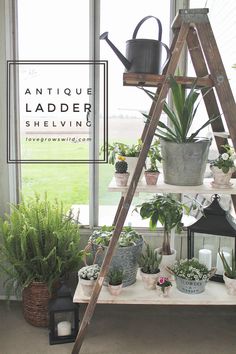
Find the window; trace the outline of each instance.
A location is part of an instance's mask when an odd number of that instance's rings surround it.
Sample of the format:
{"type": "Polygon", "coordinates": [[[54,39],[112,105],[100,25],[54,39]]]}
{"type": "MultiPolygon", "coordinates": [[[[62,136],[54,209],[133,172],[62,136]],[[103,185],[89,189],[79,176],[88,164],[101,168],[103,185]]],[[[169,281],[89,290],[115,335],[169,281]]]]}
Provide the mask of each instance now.
{"type": "MultiPolygon", "coordinates": [[[[148,111],[151,104],[150,99],[134,87],[124,87],[122,81],[124,66],[106,44],[98,40],[99,34],[108,30],[111,41],[124,53],[125,41],[130,38],[138,22],[147,15],[153,15],[160,19],[163,29],[162,42],[169,45],[170,7],[175,2],[156,0],[147,0],[144,7],[142,2],[138,3],[132,0],[112,2],[108,0],[70,0],[66,1],[60,0],[37,0],[33,2],[29,0],[18,0],[19,60],[72,60],[99,59],[99,45],[100,47],[100,58],[109,61],[109,142],[118,141],[135,143],[140,136],[144,126],[141,111],[148,111]]],[[[113,175],[114,167],[107,164],[102,165],[72,164],[21,164],[22,192],[24,196],[47,191],[49,198],[57,197],[68,207],[79,205],[80,209],[81,222],[92,226],[98,224],[111,223],[120,198],[119,194],[107,192],[107,187],[113,175]],[[97,217],[99,208],[99,220],[97,217]]],[[[156,39],[158,35],[158,26],[154,19],[144,22],[137,36],[156,39]]],[[[95,132],[96,143],[86,153],[94,157],[98,155],[102,134],[102,121],[100,120],[95,132]]],[[[37,70],[25,70],[23,76],[29,83],[33,76],[37,74],[37,70]]],[[[26,152],[22,145],[22,153],[32,154],[32,145],[28,145],[26,152]]],[[[45,143],[44,154],[50,154],[50,146],[45,143]]],[[[97,97],[96,108],[101,102],[103,97],[97,97]]],[[[95,80],[98,85],[99,73],[94,73],[95,80]]],[[[25,131],[21,130],[21,142],[25,137],[25,131]]],[[[163,62],[165,57],[163,50],[163,62]]],[[[66,82],[65,76],[62,82],[66,82]]],[[[134,204],[139,200],[135,199],[134,204]]],[[[99,115],[96,111],[97,119],[99,115]]]]}

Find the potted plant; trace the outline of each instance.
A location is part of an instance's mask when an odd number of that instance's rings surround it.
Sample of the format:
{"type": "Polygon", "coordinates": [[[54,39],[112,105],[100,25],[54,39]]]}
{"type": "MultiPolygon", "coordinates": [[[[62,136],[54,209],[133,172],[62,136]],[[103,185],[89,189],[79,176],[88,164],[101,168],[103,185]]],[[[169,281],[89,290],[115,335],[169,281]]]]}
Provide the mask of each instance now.
{"type": "Polygon", "coordinates": [[[188,259],[176,261],[173,265],[168,267],[169,271],[175,275],[177,289],[182,292],[189,294],[198,294],[204,291],[206,284],[210,277],[214,275],[216,268],[213,268],[209,271],[207,267],[199,262],[197,258],[191,258],[193,259],[188,259]]]}
{"type": "Polygon", "coordinates": [[[124,272],[122,268],[114,268],[110,270],[108,274],[108,288],[111,295],[117,296],[121,294],[123,284],[122,284],[124,276],[124,272]]]}
{"type": "MultiPolygon", "coordinates": [[[[143,240],[142,236],[135,231],[132,227],[124,227],[119,237],[118,243],[114,254],[111,262],[109,270],[116,268],[122,269],[124,270],[123,287],[129,286],[135,282],[138,268],[138,260],[142,252],[143,240]]],[[[95,255],[99,247],[103,250],[97,254],[96,262],[101,266],[111,238],[113,233],[114,227],[103,226],[103,227],[93,232],[89,239],[89,244],[92,250],[93,255],[95,255]]],[[[108,285],[108,277],[106,277],[104,281],[104,285],[108,285]]]]}
{"type": "Polygon", "coordinates": [[[146,169],[144,174],[147,185],[154,185],[157,183],[158,177],[160,173],[159,168],[158,170],[157,162],[161,162],[162,158],[161,157],[159,146],[160,145],[160,141],[159,140],[155,140],[155,141],[151,146],[149,150],[148,155],[150,163],[150,166],[146,169]]]}
{"type": "Polygon", "coordinates": [[[223,278],[229,295],[236,295],[236,260],[235,256],[232,251],[232,268],[229,264],[225,258],[223,251],[221,252],[219,251],[220,258],[221,258],[224,269],[224,271],[223,278]]]}
{"type": "MultiPolygon", "coordinates": [[[[131,145],[119,142],[115,142],[111,144],[108,144],[108,161],[109,163],[114,165],[119,155],[120,156],[124,156],[128,165],[128,171],[130,174],[130,179],[132,179],[135,168],[137,164],[138,158],[140,152],[142,147],[142,142],[140,138],[137,143],[138,144],[133,144],[131,145]]],[[[140,178],[140,180],[143,176],[143,172],[140,178]]],[[[103,146],[102,151],[104,148],[103,146]]]]}
{"type": "Polygon", "coordinates": [[[214,181],[212,182],[211,183],[213,187],[222,188],[228,188],[232,186],[232,183],[230,183],[230,180],[234,171],[235,171],[235,154],[233,149],[228,145],[223,145],[222,147],[224,151],[224,152],[219,155],[217,159],[210,161],[210,169],[212,170],[214,181]]]}
{"type": "Polygon", "coordinates": [[[147,243],[145,252],[143,253],[142,254],[139,260],[140,272],[145,289],[153,290],[156,289],[157,282],[159,277],[160,270],[159,268],[162,256],[158,255],[147,243]]]}
{"type": "Polygon", "coordinates": [[[96,280],[98,277],[100,270],[100,268],[98,264],[93,264],[91,265],[87,265],[83,267],[78,271],[79,283],[81,286],[83,292],[86,297],[90,297],[92,293],[96,280]]]}
{"type": "Polygon", "coordinates": [[[46,196],[42,199],[36,194],[34,198],[30,198],[26,201],[22,200],[18,205],[11,205],[11,214],[6,216],[6,220],[1,220],[0,227],[0,267],[6,274],[5,288],[8,296],[14,291],[18,294],[22,292],[24,317],[30,323],[36,326],[48,326],[48,302],[59,279],[73,271],[77,270],[83,253],[80,249],[80,235],[78,225],[73,219],[71,210],[67,215],[62,204],[57,201],[51,203],[46,196]]]}
{"type": "MultiPolygon", "coordinates": [[[[190,133],[195,116],[200,102],[197,103],[199,93],[196,87],[196,82],[192,84],[191,89],[186,96],[184,85],[177,83],[175,79],[171,76],[169,81],[173,100],[174,110],[165,102],[163,110],[167,115],[170,121],[171,127],[160,121],[159,121],[156,135],[160,138],[161,146],[161,152],[163,160],[163,171],[165,183],[175,185],[202,185],[204,174],[206,167],[211,140],[207,138],[201,138],[197,137],[201,130],[219,117],[213,117],[209,119],[198,129],[194,132],[190,133]]],[[[153,99],[155,99],[155,94],[143,88],[144,91],[153,99]]],[[[149,115],[144,116],[150,121],[149,115]]]]}
{"type": "Polygon", "coordinates": [[[161,223],[164,229],[164,235],[163,240],[162,247],[157,249],[157,252],[162,255],[162,260],[160,266],[161,272],[160,276],[168,276],[168,274],[165,270],[166,266],[171,264],[175,261],[176,257],[176,251],[173,249],[171,249],[170,242],[170,233],[173,228],[177,228],[177,230],[181,230],[181,221],[183,214],[183,208],[187,211],[189,210],[187,206],[183,203],[177,200],[169,194],[165,195],[157,194],[152,198],[148,201],[144,202],[140,205],[137,206],[135,210],[138,211],[137,207],[140,207],[139,211],[140,215],[143,219],[150,219],[149,225],[152,230],[156,229],[158,220],[161,223]]]}
{"type": "Polygon", "coordinates": [[[160,277],[158,281],[157,285],[160,289],[161,291],[161,295],[165,297],[169,296],[170,291],[172,288],[172,282],[168,279],[170,278],[164,277],[160,277]]]}
{"type": "Polygon", "coordinates": [[[123,156],[118,156],[118,161],[116,161],[115,166],[115,178],[117,186],[126,186],[128,182],[129,177],[129,173],[127,172],[128,166],[127,162],[125,161],[125,157],[123,156]]]}

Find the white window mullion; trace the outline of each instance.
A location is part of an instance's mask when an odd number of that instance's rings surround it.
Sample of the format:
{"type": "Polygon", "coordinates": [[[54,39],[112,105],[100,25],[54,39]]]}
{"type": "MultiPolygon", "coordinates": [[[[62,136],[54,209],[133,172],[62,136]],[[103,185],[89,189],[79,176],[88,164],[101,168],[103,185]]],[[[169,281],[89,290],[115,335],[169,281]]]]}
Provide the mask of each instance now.
{"type": "MultiPolygon", "coordinates": [[[[90,74],[90,79],[92,90],[95,93],[92,97],[93,102],[92,107],[92,122],[91,135],[92,141],[90,145],[90,160],[99,160],[99,88],[100,84],[99,67],[96,65],[91,65],[90,74]]],[[[89,169],[89,186],[90,184],[89,193],[89,221],[90,227],[98,226],[99,202],[99,165],[95,163],[91,163],[89,169]]],[[[99,43],[98,39],[100,30],[100,0],[90,0],[90,60],[99,60],[100,56],[99,43]]]]}

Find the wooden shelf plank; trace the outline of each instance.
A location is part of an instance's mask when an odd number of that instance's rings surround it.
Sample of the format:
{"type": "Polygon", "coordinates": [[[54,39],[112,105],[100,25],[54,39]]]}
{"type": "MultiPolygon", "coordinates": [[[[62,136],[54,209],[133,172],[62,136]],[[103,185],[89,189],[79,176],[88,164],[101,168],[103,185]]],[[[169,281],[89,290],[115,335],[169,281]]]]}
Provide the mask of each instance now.
{"type": "MultiPolygon", "coordinates": [[[[211,281],[207,283],[205,291],[200,294],[191,295],[183,293],[177,290],[174,280],[173,283],[173,287],[169,297],[164,297],[160,296],[160,289],[154,290],[145,290],[141,280],[137,279],[136,283],[123,289],[121,294],[118,296],[112,296],[108,291],[107,287],[103,286],[97,303],[102,304],[133,304],[156,305],[236,305],[236,296],[232,296],[228,295],[224,284],[211,281]]],[[[79,283],[78,283],[73,300],[76,303],[88,303],[90,298],[83,295],[83,292],[79,283]]]]}
{"type": "MultiPolygon", "coordinates": [[[[138,184],[136,191],[137,195],[139,193],[181,193],[185,194],[187,193],[194,194],[198,193],[205,194],[227,194],[231,195],[236,194],[236,179],[231,179],[232,184],[233,184],[231,188],[222,188],[220,189],[212,186],[211,183],[213,179],[209,178],[204,179],[204,183],[199,186],[180,186],[172,185],[164,183],[163,178],[161,173],[158,179],[157,185],[152,186],[148,186],[143,178],[138,184]]],[[[124,194],[128,191],[128,186],[124,187],[118,187],[116,184],[114,176],[108,187],[108,191],[113,192],[119,192],[124,194]]]]}
{"type": "MultiPolygon", "coordinates": [[[[123,85],[126,86],[141,86],[156,87],[164,82],[165,76],[165,75],[146,74],[138,73],[124,73],[123,76],[123,85]]],[[[204,87],[213,87],[214,85],[213,81],[210,76],[206,75],[208,76],[196,78],[197,77],[189,77],[175,76],[176,81],[181,84],[185,85],[186,87],[190,87],[197,79],[197,87],[201,88],[204,87]]]]}

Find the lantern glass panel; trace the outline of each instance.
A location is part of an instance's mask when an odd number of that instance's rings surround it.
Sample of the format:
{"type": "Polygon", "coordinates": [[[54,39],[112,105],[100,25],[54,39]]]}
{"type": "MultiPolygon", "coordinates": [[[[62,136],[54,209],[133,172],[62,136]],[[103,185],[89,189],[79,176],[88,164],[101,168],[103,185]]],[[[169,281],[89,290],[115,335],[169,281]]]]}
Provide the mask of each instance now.
{"type": "Polygon", "coordinates": [[[71,323],[71,327],[72,329],[75,328],[74,319],[74,312],[70,311],[65,311],[67,312],[56,312],[54,313],[54,317],[55,333],[57,333],[57,329],[58,323],[66,321],[71,323]]]}
{"type": "Polygon", "coordinates": [[[219,258],[218,253],[219,248],[221,251],[225,252],[230,255],[230,261],[231,263],[231,258],[232,252],[235,248],[235,239],[231,237],[215,235],[213,234],[206,234],[194,232],[194,257],[198,258],[199,260],[199,251],[203,249],[206,249],[211,251],[211,267],[215,267],[218,268],[216,272],[216,274],[220,274],[221,275],[223,274],[222,269],[222,263],[219,258]]]}

